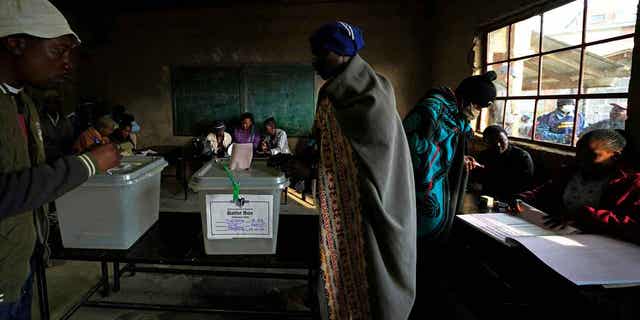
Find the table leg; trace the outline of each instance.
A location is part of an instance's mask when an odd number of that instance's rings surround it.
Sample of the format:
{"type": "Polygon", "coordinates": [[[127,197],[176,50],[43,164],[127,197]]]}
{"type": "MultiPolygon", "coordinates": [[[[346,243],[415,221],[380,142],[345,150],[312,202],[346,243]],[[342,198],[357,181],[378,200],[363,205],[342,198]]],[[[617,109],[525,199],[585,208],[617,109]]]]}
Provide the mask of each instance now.
{"type": "Polygon", "coordinates": [[[109,296],[110,292],[109,278],[108,273],[108,263],[107,261],[101,261],[102,283],[103,288],[102,292],[102,296],[105,297],[109,296]]]}
{"type": "Polygon", "coordinates": [[[187,168],[187,162],[185,158],[182,159],[183,173],[183,182],[184,198],[185,202],[188,198],[188,187],[187,168]]]}
{"type": "Polygon", "coordinates": [[[119,262],[115,261],[117,262],[113,262],[113,278],[114,276],[113,290],[114,292],[118,292],[120,289],[120,271],[119,262]]]}
{"type": "Polygon", "coordinates": [[[34,271],[36,279],[38,293],[40,314],[40,318],[44,320],[49,320],[50,318],[49,310],[48,293],[47,285],[46,280],[46,272],[45,268],[41,249],[36,249],[34,265],[35,270],[34,271]]]}

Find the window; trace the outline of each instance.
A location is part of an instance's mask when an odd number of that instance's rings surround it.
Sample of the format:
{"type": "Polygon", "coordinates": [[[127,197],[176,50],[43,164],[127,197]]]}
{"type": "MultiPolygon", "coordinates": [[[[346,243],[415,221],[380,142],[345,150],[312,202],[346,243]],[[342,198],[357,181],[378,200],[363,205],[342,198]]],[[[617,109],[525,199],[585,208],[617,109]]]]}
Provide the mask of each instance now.
{"type": "Polygon", "coordinates": [[[476,129],[481,131],[489,125],[496,124],[502,125],[511,137],[523,140],[530,140],[543,144],[574,146],[581,134],[590,130],[604,128],[623,129],[626,118],[627,104],[638,0],[577,0],[501,27],[488,30],[485,35],[483,69],[496,71],[497,77],[495,81],[498,96],[493,107],[483,110],[476,124],[476,129]]]}

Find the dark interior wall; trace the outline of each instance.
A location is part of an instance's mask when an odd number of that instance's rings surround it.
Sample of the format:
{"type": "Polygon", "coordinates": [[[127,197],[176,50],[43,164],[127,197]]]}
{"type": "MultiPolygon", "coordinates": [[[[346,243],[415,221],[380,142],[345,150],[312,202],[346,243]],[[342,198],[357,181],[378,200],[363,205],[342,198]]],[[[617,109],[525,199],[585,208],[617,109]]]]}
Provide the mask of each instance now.
{"type": "Polygon", "coordinates": [[[78,95],[104,98],[110,104],[124,104],[136,117],[143,129],[140,136],[141,145],[173,144],[185,142],[188,138],[173,136],[170,76],[170,65],[204,65],[250,63],[311,63],[308,41],[311,32],[324,23],[334,20],[343,20],[359,26],[364,30],[366,46],[361,55],[380,73],[389,78],[395,88],[399,113],[403,116],[427,88],[426,71],[430,52],[423,50],[426,18],[423,5],[408,3],[334,2],[330,3],[280,4],[264,4],[248,3],[216,8],[127,13],[118,15],[106,43],[89,49],[82,59],[79,68],[78,95]]]}

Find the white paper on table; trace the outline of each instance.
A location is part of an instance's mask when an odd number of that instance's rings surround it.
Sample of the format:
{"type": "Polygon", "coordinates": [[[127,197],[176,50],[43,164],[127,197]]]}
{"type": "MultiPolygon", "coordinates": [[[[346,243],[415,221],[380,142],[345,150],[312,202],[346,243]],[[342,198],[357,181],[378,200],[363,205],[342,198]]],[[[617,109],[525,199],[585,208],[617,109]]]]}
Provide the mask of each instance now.
{"type": "Polygon", "coordinates": [[[241,197],[245,199],[244,206],[240,206],[234,202],[232,194],[209,194],[205,196],[206,206],[207,239],[211,240],[218,239],[249,238],[262,238],[269,239],[273,238],[273,195],[245,195],[241,197]]]}
{"type": "Polygon", "coordinates": [[[557,236],[521,237],[508,238],[508,241],[518,243],[530,251],[539,259],[560,274],[577,285],[607,285],[611,286],[640,284],[640,246],[630,243],[598,235],[577,234],[579,235],[557,236]]]}
{"type": "Polygon", "coordinates": [[[523,201],[519,201],[523,210],[522,212],[517,214],[517,216],[539,227],[552,231],[556,234],[561,235],[566,235],[575,234],[580,232],[580,230],[571,226],[551,228],[544,224],[545,220],[544,219],[548,214],[523,201]]]}
{"type": "Polygon", "coordinates": [[[535,225],[519,217],[502,213],[486,213],[482,214],[465,214],[457,215],[457,217],[495,239],[505,243],[507,238],[511,237],[526,236],[532,236],[551,235],[555,234],[554,232],[535,225]]]}
{"type": "Polygon", "coordinates": [[[229,166],[231,170],[244,170],[250,168],[253,157],[253,144],[249,143],[245,143],[241,144],[233,144],[230,150],[232,150],[230,166],[229,166]]]}

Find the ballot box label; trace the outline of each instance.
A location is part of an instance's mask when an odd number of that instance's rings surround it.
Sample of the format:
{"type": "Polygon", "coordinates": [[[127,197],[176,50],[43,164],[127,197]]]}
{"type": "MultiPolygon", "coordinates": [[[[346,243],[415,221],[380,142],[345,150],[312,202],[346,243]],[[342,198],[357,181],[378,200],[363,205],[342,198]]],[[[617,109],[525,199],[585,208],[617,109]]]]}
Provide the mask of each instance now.
{"type": "Polygon", "coordinates": [[[206,197],[206,207],[207,239],[211,240],[218,239],[249,238],[264,238],[268,239],[273,238],[273,195],[247,195],[241,196],[242,201],[234,202],[232,194],[208,194],[206,197]]]}

